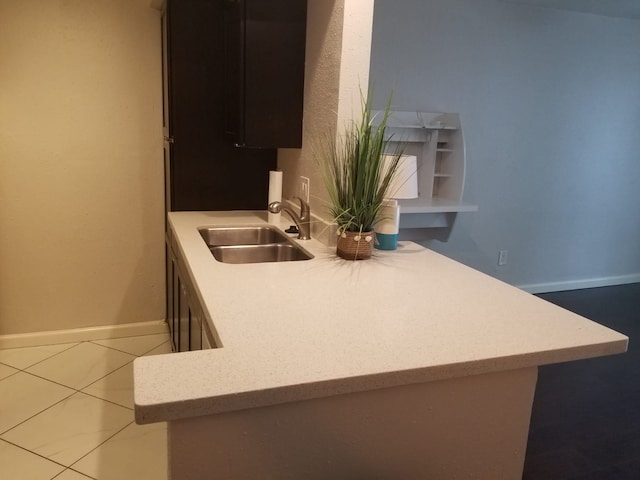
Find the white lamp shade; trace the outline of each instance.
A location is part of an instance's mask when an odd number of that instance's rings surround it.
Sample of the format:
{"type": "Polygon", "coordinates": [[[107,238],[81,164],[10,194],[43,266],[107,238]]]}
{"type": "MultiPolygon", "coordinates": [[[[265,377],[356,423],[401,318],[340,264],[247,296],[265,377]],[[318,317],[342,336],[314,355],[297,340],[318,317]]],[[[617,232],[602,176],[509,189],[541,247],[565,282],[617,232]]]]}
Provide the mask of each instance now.
{"type": "MultiPolygon", "coordinates": [[[[402,155],[399,160],[397,170],[387,192],[387,198],[402,199],[407,199],[418,198],[417,163],[417,158],[413,155],[402,155]]],[[[386,172],[395,157],[394,155],[383,155],[384,171],[386,172]]]]}

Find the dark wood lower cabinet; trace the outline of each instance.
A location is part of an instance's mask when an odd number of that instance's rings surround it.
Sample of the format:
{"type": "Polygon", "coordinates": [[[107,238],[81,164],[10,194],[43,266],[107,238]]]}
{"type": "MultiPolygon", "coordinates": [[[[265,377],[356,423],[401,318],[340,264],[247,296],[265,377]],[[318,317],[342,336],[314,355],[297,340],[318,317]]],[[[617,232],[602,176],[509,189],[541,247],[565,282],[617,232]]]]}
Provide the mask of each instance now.
{"type": "Polygon", "coordinates": [[[179,297],[179,284],[177,274],[175,267],[175,261],[172,255],[170,246],[167,243],[166,248],[166,308],[167,322],[169,327],[172,346],[172,351],[177,351],[179,343],[178,328],[177,329],[179,315],[178,310],[178,302],[176,301],[179,297]]]}
{"type": "Polygon", "coordinates": [[[190,309],[189,326],[189,350],[202,350],[203,348],[202,338],[204,334],[203,329],[203,317],[199,310],[198,306],[193,305],[190,309]]]}
{"type": "Polygon", "coordinates": [[[217,348],[209,331],[204,311],[197,298],[195,291],[181,260],[168,237],[167,242],[167,308],[168,316],[167,320],[170,330],[170,335],[174,352],[180,352],[198,350],[209,348],[217,348]]]}
{"type": "Polygon", "coordinates": [[[190,319],[189,296],[185,286],[179,277],[178,279],[180,284],[179,309],[179,346],[178,350],[181,352],[190,350],[190,319]]]}

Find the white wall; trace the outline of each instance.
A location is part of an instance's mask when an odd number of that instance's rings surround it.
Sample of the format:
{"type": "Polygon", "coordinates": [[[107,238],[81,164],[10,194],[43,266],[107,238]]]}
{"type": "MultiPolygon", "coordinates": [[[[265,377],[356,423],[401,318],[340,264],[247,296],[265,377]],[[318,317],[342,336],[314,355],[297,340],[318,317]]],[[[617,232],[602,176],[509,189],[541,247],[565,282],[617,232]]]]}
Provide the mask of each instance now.
{"type": "Polygon", "coordinates": [[[0,335],[118,324],[163,319],[164,315],[163,182],[161,126],[160,13],[149,7],[149,0],[0,0],[0,335]]]}
{"type": "Polygon", "coordinates": [[[640,22],[485,0],[380,0],[376,1],[370,79],[382,107],[383,95],[394,89],[394,109],[453,112],[461,113],[467,149],[466,202],[480,205],[478,213],[460,214],[448,243],[426,242],[428,246],[510,283],[539,291],[640,280],[640,68],[640,22]],[[508,265],[497,268],[498,250],[509,250],[508,265]]]}

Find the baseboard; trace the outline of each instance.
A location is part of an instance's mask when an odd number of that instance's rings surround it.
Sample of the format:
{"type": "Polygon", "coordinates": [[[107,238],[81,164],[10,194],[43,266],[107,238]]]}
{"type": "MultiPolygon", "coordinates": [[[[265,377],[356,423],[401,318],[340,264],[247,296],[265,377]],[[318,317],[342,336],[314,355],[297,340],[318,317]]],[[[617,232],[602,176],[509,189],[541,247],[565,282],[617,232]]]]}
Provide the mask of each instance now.
{"type": "Polygon", "coordinates": [[[627,275],[578,280],[522,285],[517,285],[517,287],[525,291],[533,294],[582,289],[621,285],[640,282],[640,274],[627,275]]]}
{"type": "Polygon", "coordinates": [[[39,332],[20,334],[0,335],[0,349],[11,348],[17,348],[34,346],[76,342],[94,340],[101,340],[124,337],[164,333],[168,332],[168,326],[165,320],[143,322],[126,324],[71,329],[39,332]]]}

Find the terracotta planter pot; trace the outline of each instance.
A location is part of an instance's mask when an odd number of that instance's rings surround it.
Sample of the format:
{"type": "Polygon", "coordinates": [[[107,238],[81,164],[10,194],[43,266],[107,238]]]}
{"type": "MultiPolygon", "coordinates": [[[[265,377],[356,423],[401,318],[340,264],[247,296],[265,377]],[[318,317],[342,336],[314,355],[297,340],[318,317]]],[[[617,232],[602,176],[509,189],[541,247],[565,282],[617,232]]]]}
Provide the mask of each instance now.
{"type": "Polygon", "coordinates": [[[373,231],[363,232],[353,232],[345,231],[340,234],[337,241],[337,255],[342,258],[349,260],[358,260],[369,259],[372,254],[373,241],[374,235],[373,231]]]}

